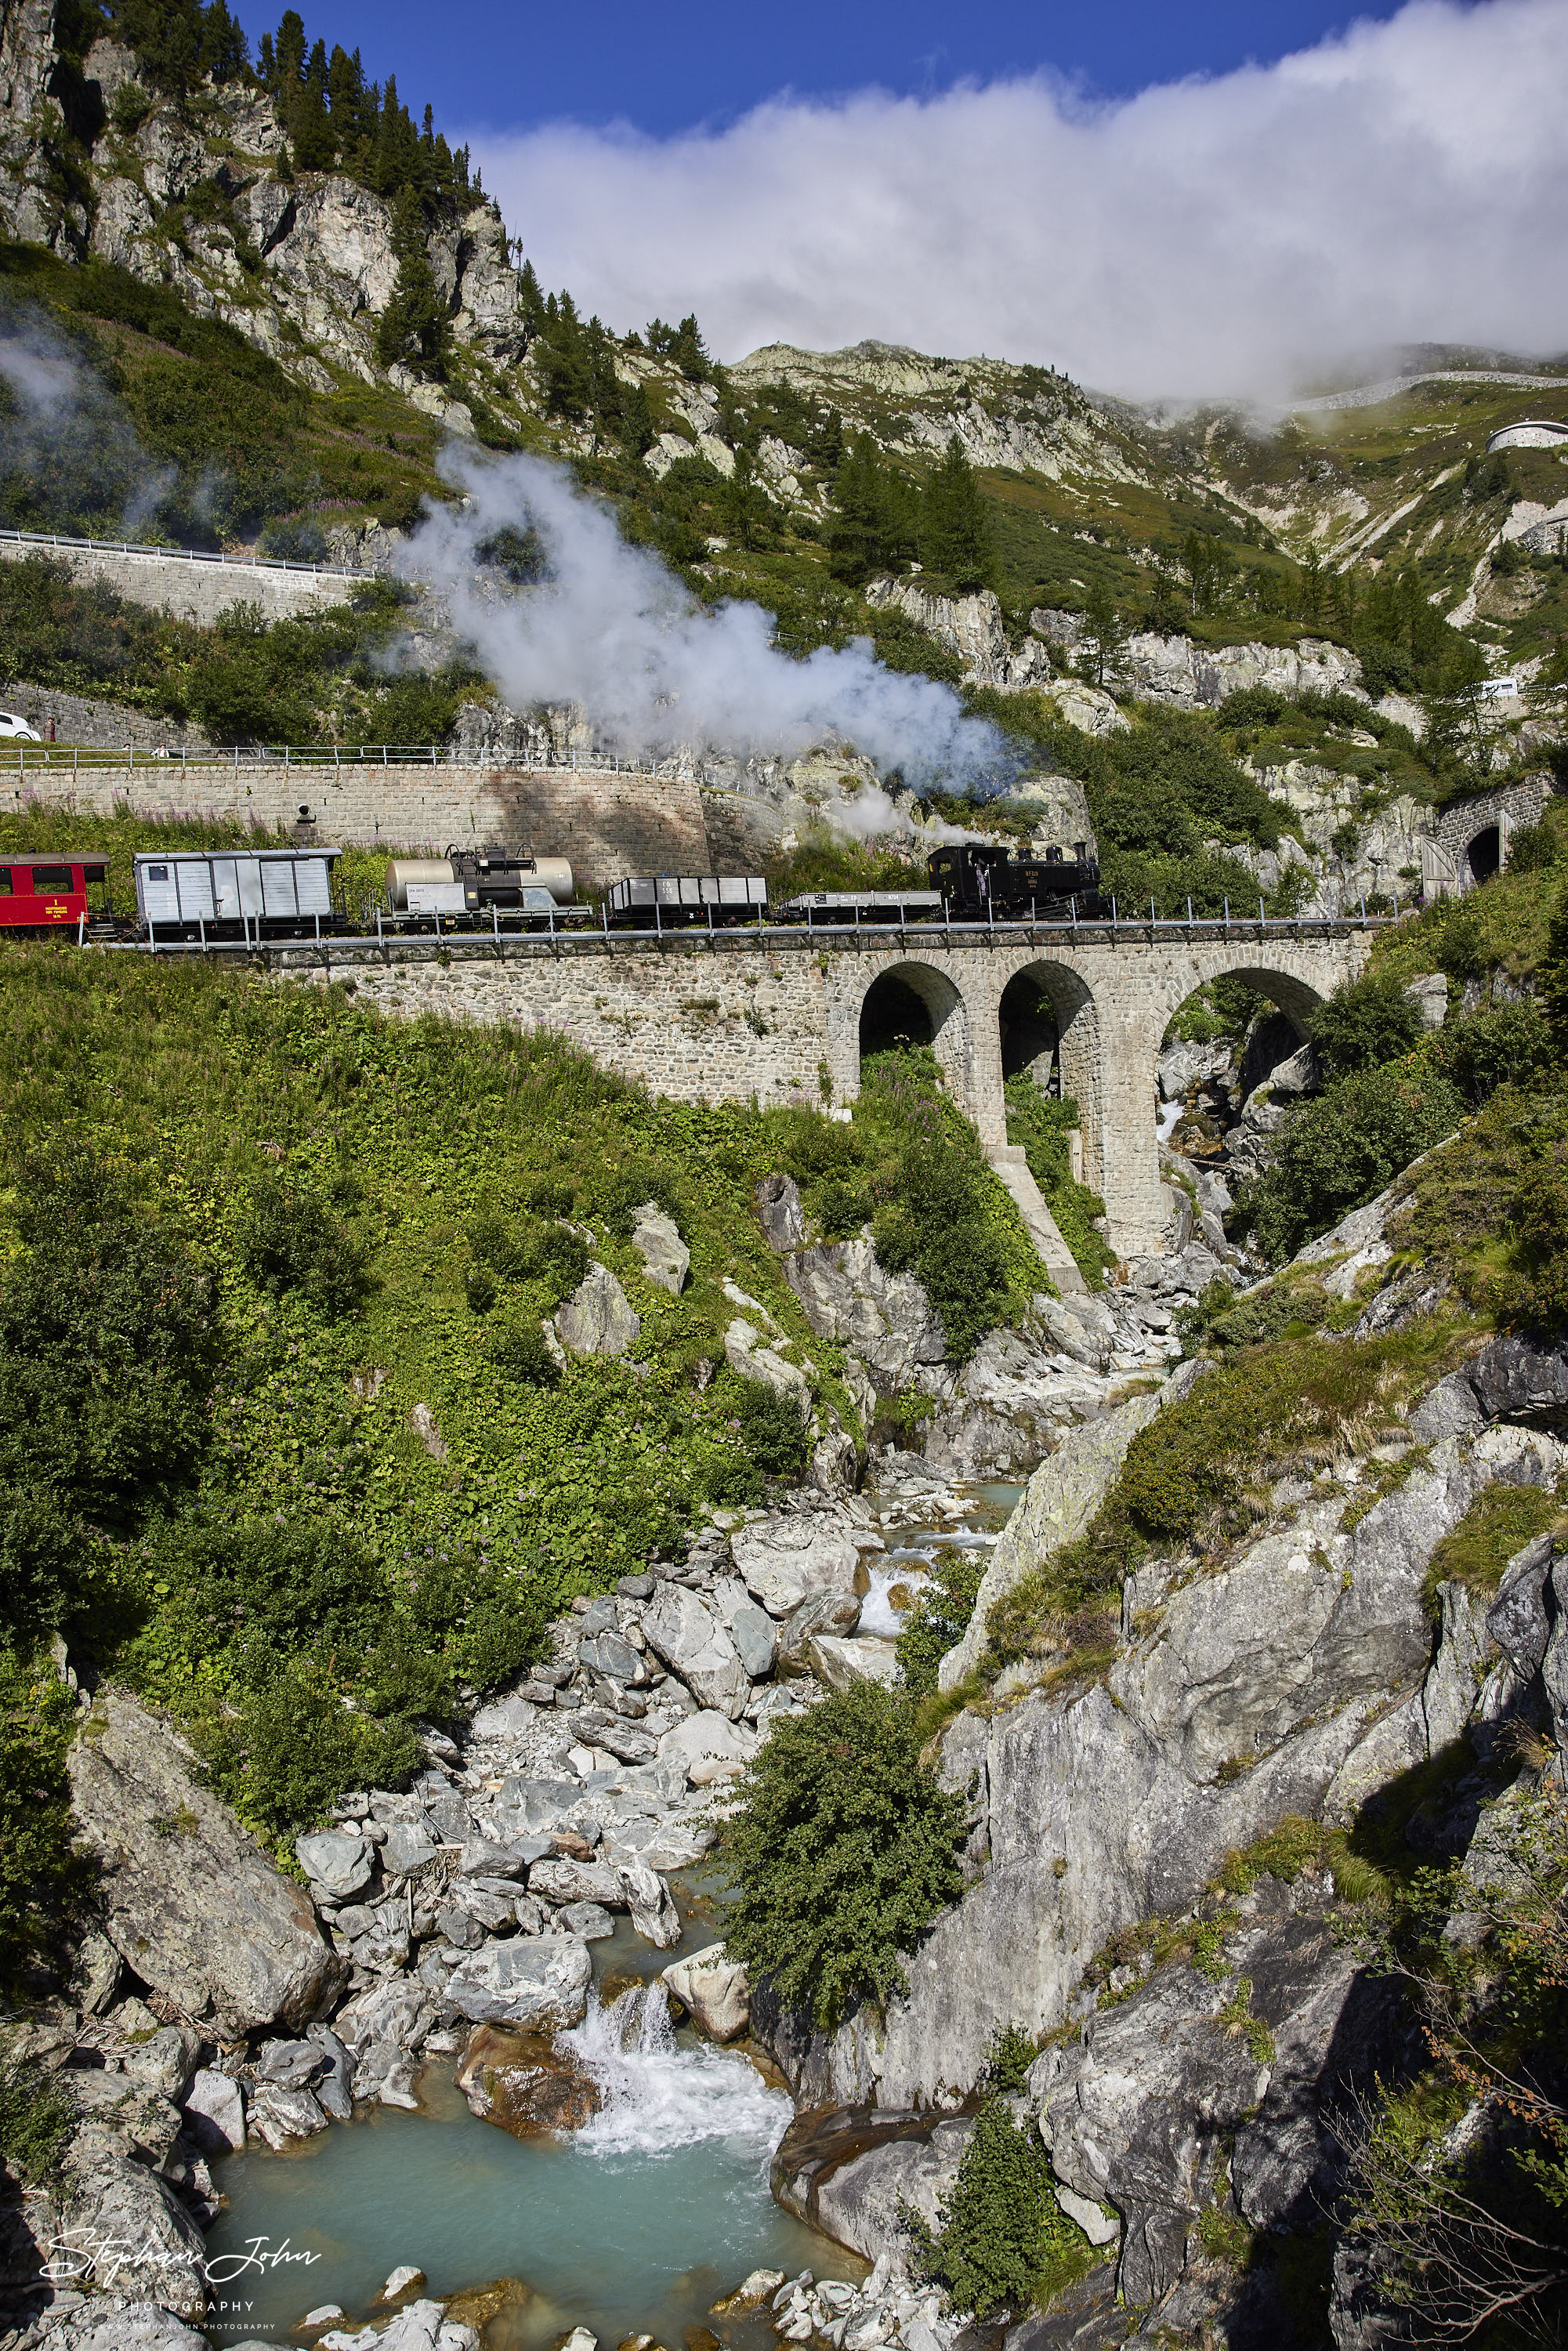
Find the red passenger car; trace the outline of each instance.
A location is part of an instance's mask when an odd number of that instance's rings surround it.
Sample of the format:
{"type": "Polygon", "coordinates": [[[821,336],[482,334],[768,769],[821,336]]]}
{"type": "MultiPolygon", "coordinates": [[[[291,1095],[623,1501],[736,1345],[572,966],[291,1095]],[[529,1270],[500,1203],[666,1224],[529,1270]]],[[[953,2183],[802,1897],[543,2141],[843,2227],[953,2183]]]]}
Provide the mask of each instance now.
{"type": "Polygon", "coordinates": [[[87,895],[89,884],[103,885],[107,880],[108,860],[105,855],[64,852],[54,854],[0,856],[0,928],[22,928],[39,931],[76,929],[81,918],[92,916],[87,895]]]}

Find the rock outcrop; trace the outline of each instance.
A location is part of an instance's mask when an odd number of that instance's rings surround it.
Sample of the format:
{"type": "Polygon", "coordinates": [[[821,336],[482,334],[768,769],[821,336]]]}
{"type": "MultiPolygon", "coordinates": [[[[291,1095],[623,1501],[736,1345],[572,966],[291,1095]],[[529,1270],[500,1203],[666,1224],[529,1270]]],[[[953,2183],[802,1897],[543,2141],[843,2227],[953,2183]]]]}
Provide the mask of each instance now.
{"type": "Polygon", "coordinates": [[[329,2007],[347,1981],[344,1965],[322,1938],[308,1897],[267,1860],[225,1806],[201,1784],[191,1750],[172,1727],[120,1692],[101,1693],[69,1757],[73,1802],[86,1841],[100,1860],[106,1933],[138,1976],[171,1999],[183,2014],[232,2040],[271,2022],[296,2029],[329,2007]]]}
{"type": "Polygon", "coordinates": [[[1007,2023],[1048,2032],[1069,2016],[1088,1957],[1120,1928],[1193,1901],[1222,1855],[1252,1840],[1287,1813],[1316,1813],[1373,1750],[1386,1779],[1414,1761],[1406,1746],[1388,1752],[1383,1719],[1421,1687],[1432,1650],[1422,1583],[1433,1550],[1484,1488],[1500,1480],[1551,1487],[1568,1456],[1551,1436],[1500,1426],[1471,1439],[1449,1438],[1347,1529],[1345,1499],[1300,1501],[1216,1571],[1185,1580],[1179,1568],[1152,1569],[1130,1580],[1124,1601],[1124,1648],[1103,1679],[1064,1695],[1026,1694],[988,1719],[961,1714],[944,1736],[942,1771],[953,1786],[971,1789],[976,1823],[969,1850],[988,1855],[983,1874],[909,1960],[910,1991],[889,2001],[885,2017],[854,2016],[829,2041],[785,2017],[771,2024],[773,2047],[803,2103],[952,2104],[974,2085],[989,2033],[1007,2023]]]}

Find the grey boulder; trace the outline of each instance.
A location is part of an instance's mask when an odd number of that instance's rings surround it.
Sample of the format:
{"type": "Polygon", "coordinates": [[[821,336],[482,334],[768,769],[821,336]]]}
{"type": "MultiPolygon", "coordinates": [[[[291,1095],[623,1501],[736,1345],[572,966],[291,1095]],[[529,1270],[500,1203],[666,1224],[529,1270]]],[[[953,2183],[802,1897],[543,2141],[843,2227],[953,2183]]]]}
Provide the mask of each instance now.
{"type": "Polygon", "coordinates": [[[410,1875],[435,1857],[436,1846],[423,1823],[392,1822],[387,1825],[387,1833],[381,1849],[382,1867],[388,1877],[410,1875]]]}
{"type": "Polygon", "coordinates": [[[312,1883],[312,1890],[335,1901],[347,1901],[368,1886],[373,1874],[374,1857],[362,1834],[330,1831],[298,1837],[295,1842],[296,1857],[312,1883]]]}
{"type": "Polygon", "coordinates": [[[643,1631],[648,1641],[667,1667],[685,1682],[701,1707],[738,1717],[749,1694],[749,1678],[728,1633],[698,1595],[678,1584],[664,1582],[643,1611],[643,1631]]]}
{"type": "Polygon", "coordinates": [[[585,1863],[569,1857],[545,1859],[534,1865],[528,1875],[528,1886],[531,1893],[556,1904],[567,1904],[587,1901],[611,1907],[623,1907],[625,1899],[616,1872],[601,1862],[585,1863]]]}
{"type": "Polygon", "coordinates": [[[105,1931],[138,1975],[199,2023],[211,2020],[223,2038],[237,2038],[272,2022],[297,2029],[330,2004],[346,1981],[346,1966],[323,1940],[307,1895],[278,1872],[246,1834],[231,1811],[200,1784],[192,1750],[172,1728],[121,1693],[101,1690],[68,1758],[74,1805],[86,1842],[100,1859],[105,1931]]]}
{"type": "Polygon", "coordinates": [[[195,2074],[183,2105],[184,2128],[204,2154],[214,2155],[241,2151],[246,2145],[245,2102],[241,2085],[230,2076],[214,2069],[202,2068],[195,2074]]]}
{"type": "Polygon", "coordinates": [[[586,1943],[562,1935],[496,1940],[461,1960],[448,1980],[447,1997],[471,2022],[505,2022],[535,2031],[566,2030],[582,2022],[592,1968],[586,1943]]]}
{"type": "Polygon", "coordinates": [[[1534,1415],[1558,1410],[1568,1402],[1568,1343],[1541,1344],[1518,1334],[1506,1333],[1496,1336],[1469,1366],[1469,1378],[1489,1419],[1534,1415]]]}
{"type": "Polygon", "coordinates": [[[780,1619],[790,1615],[810,1595],[826,1589],[853,1591],[860,1554],[845,1522],[821,1512],[801,1512],[739,1528],[732,1537],[732,1554],[737,1574],[768,1614],[780,1619]]]}
{"type": "Polygon", "coordinates": [[[690,1254],[673,1218],[651,1200],[633,1211],[632,1244],[643,1259],[647,1280],[678,1296],[685,1286],[690,1267],[690,1254]]]}
{"type": "Polygon", "coordinates": [[[807,1238],[807,1224],[799,1188],[793,1178],[780,1173],[765,1177],[758,1186],[756,1199],[764,1236],[770,1249],[779,1255],[800,1249],[807,1238]]]}
{"type": "Polygon", "coordinates": [[[556,1329],[564,1346],[576,1354],[618,1357],[626,1355],[641,1332],[641,1322],[616,1276],[600,1262],[591,1262],[580,1285],[556,1316],[556,1329]]]}

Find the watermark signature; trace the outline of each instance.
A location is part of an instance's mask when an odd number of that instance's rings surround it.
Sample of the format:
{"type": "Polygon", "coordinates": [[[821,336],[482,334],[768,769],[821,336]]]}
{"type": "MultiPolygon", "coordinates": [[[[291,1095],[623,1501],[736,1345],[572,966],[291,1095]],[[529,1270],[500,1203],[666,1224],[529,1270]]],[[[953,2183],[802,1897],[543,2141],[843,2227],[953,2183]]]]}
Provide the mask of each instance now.
{"type": "Polygon", "coordinates": [[[196,2268],[209,2285],[225,2285],[245,2275],[298,2265],[310,2267],[322,2258],[319,2252],[293,2249],[289,2238],[276,2245],[265,2234],[247,2240],[240,2250],[209,2257],[152,2239],[142,2241],[83,2227],[64,2231],[47,2241],[41,2274],[55,2283],[85,2279],[107,2288],[126,2270],[152,2269],[187,2273],[196,2268]]]}

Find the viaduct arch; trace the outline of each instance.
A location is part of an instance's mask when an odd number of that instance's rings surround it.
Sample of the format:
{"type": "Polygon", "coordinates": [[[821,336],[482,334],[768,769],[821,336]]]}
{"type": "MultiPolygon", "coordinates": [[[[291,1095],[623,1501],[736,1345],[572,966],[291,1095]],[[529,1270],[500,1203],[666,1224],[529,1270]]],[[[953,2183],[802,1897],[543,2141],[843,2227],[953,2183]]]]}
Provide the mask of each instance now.
{"type": "Polygon", "coordinates": [[[824,976],[827,1057],[835,1101],[849,1102],[859,1090],[862,1008],[880,980],[893,977],[927,1008],[934,1050],[955,1098],[973,1120],[988,1153],[1005,1144],[1001,998],[1012,979],[1027,977],[1043,990],[1056,1012],[1062,1092],[1077,1098],[1083,1141],[1084,1179],[1105,1198],[1112,1245],[1125,1257],[1159,1247],[1169,1208],[1159,1171],[1154,1113],[1157,1058],[1166,1029],[1180,1003],[1208,980],[1234,974],[1270,998],[1301,1029],[1318,1001],[1362,968],[1372,941],[1359,934],[1264,939],[1084,943],[1043,948],[1029,944],[875,950],[831,957],[824,976]]]}

